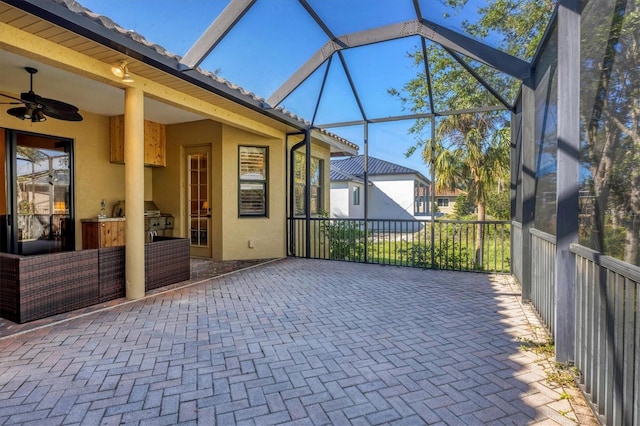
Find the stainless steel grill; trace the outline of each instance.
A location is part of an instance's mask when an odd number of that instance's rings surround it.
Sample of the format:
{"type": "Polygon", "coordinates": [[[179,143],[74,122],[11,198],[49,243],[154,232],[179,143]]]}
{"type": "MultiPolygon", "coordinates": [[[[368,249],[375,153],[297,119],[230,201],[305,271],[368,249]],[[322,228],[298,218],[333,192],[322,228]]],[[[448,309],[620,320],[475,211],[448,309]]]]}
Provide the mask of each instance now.
{"type": "Polygon", "coordinates": [[[147,217],[159,217],[161,214],[160,210],[157,206],[153,201],[144,201],[144,216],[147,217]]]}
{"type": "MultiPolygon", "coordinates": [[[[152,242],[155,236],[171,236],[173,227],[173,216],[169,214],[162,214],[155,202],[151,201],[144,201],[144,213],[145,219],[144,224],[145,242],[152,242]]],[[[119,201],[114,208],[113,215],[115,217],[122,217],[126,216],[125,205],[125,201],[119,201]]]]}

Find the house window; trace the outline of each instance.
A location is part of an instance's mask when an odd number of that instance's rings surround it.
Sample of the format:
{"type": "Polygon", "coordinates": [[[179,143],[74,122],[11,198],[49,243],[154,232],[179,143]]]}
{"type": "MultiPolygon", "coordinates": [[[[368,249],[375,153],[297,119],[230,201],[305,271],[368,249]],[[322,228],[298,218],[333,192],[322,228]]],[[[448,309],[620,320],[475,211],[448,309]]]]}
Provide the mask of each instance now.
{"type": "Polygon", "coordinates": [[[259,147],[239,146],[239,216],[244,217],[265,217],[267,214],[267,193],[268,183],[267,178],[268,170],[267,166],[268,154],[268,149],[265,147],[259,147]]]}
{"type": "Polygon", "coordinates": [[[426,184],[419,182],[415,182],[414,185],[415,200],[414,203],[414,214],[417,215],[422,214],[426,214],[429,212],[428,201],[429,197],[428,192],[428,187],[426,184]]]}
{"type": "Polygon", "coordinates": [[[448,207],[449,205],[449,199],[447,198],[439,198],[438,197],[437,202],[438,207],[448,207]]]}
{"type": "MultiPolygon", "coordinates": [[[[323,190],[322,186],[323,178],[323,171],[324,161],[312,156],[311,161],[310,186],[311,199],[310,210],[310,214],[319,214],[323,207],[323,190]]],[[[305,187],[306,159],[304,154],[297,152],[295,155],[295,180],[294,197],[295,215],[305,215],[305,187]]]]}
{"type": "Polygon", "coordinates": [[[354,187],[353,190],[353,205],[360,205],[360,187],[354,187]]]}
{"type": "Polygon", "coordinates": [[[0,176],[0,200],[2,198],[3,224],[0,228],[0,251],[21,255],[34,255],[67,251],[73,251],[75,247],[74,178],[73,142],[69,140],[0,128],[0,150],[2,157],[0,168],[3,172],[0,176]]]}

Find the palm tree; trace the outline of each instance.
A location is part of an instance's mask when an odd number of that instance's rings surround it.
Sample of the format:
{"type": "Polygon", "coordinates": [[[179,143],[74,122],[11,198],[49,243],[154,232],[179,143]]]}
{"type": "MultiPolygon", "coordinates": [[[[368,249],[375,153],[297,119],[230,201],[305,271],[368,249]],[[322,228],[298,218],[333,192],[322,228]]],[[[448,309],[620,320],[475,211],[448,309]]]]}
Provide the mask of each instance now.
{"type": "MultiPolygon", "coordinates": [[[[436,177],[435,191],[452,191],[458,189],[467,192],[468,199],[476,205],[478,221],[486,220],[486,206],[489,190],[497,185],[499,180],[508,169],[510,134],[509,128],[501,126],[502,120],[497,119],[495,114],[485,114],[467,114],[447,116],[440,121],[436,130],[436,139],[432,145],[430,140],[423,144],[422,156],[425,163],[432,166],[436,177]]],[[[475,260],[476,266],[482,265],[482,250],[484,238],[481,225],[479,223],[475,251],[475,260]]]]}

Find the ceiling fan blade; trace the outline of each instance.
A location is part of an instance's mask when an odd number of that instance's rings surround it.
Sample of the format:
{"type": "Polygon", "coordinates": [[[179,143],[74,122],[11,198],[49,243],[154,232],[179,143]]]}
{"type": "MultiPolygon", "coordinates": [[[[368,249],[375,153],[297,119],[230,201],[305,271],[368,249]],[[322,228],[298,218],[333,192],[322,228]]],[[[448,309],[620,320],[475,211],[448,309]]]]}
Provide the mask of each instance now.
{"type": "Polygon", "coordinates": [[[82,121],[83,117],[77,111],[71,112],[67,112],[51,110],[46,108],[42,108],[42,112],[47,116],[57,119],[65,121],[82,121]]]}
{"type": "Polygon", "coordinates": [[[37,69],[30,67],[25,67],[25,69],[30,75],[30,91],[21,93],[20,99],[9,95],[0,94],[0,95],[20,102],[4,102],[1,104],[24,104],[24,107],[10,108],[7,113],[20,119],[30,119],[35,122],[46,121],[45,115],[57,119],[67,121],[82,121],[83,117],[78,112],[78,108],[73,105],[60,101],[41,97],[33,91],[33,74],[38,73],[37,69]]]}
{"type": "Polygon", "coordinates": [[[3,96],[7,98],[16,100],[17,101],[21,101],[17,103],[23,103],[23,100],[19,98],[12,96],[0,93],[0,96],[3,96]]]}
{"type": "Polygon", "coordinates": [[[18,107],[14,108],[7,109],[7,113],[17,118],[24,120],[27,109],[26,107],[18,107]]]}
{"type": "Polygon", "coordinates": [[[24,104],[24,102],[0,102],[0,104],[5,105],[15,105],[24,104]]]}
{"type": "Polygon", "coordinates": [[[39,104],[43,106],[43,109],[46,114],[49,110],[54,113],[65,114],[70,114],[78,112],[78,108],[73,105],[60,101],[52,99],[44,98],[40,98],[39,104]]]}

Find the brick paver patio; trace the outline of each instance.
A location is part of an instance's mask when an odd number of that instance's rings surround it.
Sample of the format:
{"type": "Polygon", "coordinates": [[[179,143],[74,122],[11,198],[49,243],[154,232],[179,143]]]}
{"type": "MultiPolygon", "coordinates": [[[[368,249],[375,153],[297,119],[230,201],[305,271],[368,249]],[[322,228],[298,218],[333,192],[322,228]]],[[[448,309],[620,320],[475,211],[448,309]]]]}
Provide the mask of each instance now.
{"type": "Polygon", "coordinates": [[[579,393],[547,383],[545,365],[533,351],[522,349],[522,340],[545,341],[544,331],[529,308],[519,303],[519,290],[510,276],[420,270],[407,268],[300,259],[284,259],[159,293],[136,302],[120,302],[108,308],[0,338],[0,424],[152,424],[258,424],[324,425],[329,424],[569,424],[593,422],[579,393]]]}

